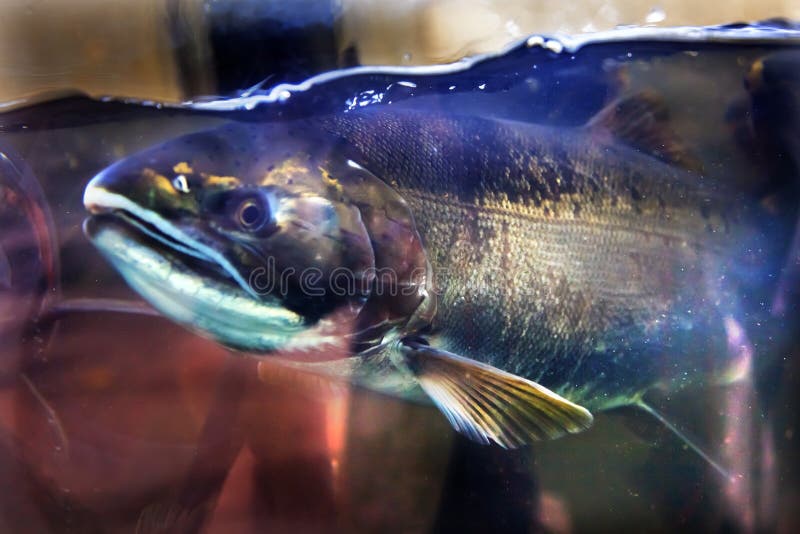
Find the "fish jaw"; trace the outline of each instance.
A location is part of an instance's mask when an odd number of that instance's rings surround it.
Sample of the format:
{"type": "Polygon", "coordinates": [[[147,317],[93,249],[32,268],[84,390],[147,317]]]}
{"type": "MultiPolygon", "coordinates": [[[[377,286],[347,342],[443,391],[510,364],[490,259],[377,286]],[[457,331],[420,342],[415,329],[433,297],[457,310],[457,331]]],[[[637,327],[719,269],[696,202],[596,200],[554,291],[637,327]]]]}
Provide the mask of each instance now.
{"type": "Polygon", "coordinates": [[[312,343],[326,343],[324,339],[313,340],[299,335],[307,330],[302,317],[274,303],[255,300],[233,284],[201,278],[175,254],[145,244],[145,239],[119,220],[97,215],[88,219],[83,227],[86,235],[133,289],[163,314],[201,334],[218,340],[231,347],[260,352],[268,352],[284,348],[301,349],[312,343]]]}

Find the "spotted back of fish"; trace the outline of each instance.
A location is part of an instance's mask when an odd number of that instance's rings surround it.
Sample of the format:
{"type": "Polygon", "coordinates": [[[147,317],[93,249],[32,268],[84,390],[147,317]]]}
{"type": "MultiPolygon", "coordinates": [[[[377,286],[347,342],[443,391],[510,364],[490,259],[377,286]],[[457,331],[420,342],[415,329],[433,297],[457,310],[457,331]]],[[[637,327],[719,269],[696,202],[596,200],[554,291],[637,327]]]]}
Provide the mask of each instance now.
{"type": "Polygon", "coordinates": [[[737,312],[737,285],[731,267],[759,237],[751,222],[752,205],[699,173],[685,171],[588,128],[548,128],[506,121],[405,112],[364,112],[328,119],[325,128],[339,138],[347,155],[396,188],[410,205],[435,273],[439,302],[433,327],[437,342],[449,350],[537,381],[593,409],[624,403],[634,395],[660,382],[675,386],[701,380],[726,364],[723,317],[737,312]]]}

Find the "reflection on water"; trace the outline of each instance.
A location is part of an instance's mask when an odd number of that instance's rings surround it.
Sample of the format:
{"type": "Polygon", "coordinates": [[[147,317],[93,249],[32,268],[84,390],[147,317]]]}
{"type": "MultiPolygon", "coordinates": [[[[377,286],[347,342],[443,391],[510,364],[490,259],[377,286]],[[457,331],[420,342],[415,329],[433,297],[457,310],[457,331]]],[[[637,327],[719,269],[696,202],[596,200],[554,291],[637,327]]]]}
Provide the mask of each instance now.
{"type": "MultiPolygon", "coordinates": [[[[551,47],[523,46],[467,69],[442,75],[357,73],[249,110],[208,111],[195,108],[167,108],[69,98],[0,114],[0,343],[0,482],[0,529],[17,532],[166,531],[425,531],[435,530],[578,531],[632,527],[666,531],[681,528],[791,531],[797,519],[797,461],[793,446],[798,410],[791,392],[796,385],[797,250],[792,248],[800,148],[800,87],[794,74],[800,60],[791,40],[718,43],[666,41],[608,42],[556,54],[551,47]],[[583,433],[513,451],[477,445],[454,433],[443,416],[431,407],[336,384],[271,363],[235,354],[141,307],[119,314],[120,303],[140,300],[89,243],[82,230],[84,187],[91,176],[125,156],[180,135],[234,122],[246,125],[391,105],[445,115],[470,115],[563,127],[580,126],[614,98],[644,90],[663,96],[674,130],[710,174],[747,199],[758,200],[770,216],[761,221],[788,268],[769,270],[768,290],[743,293],[743,322],[717,325],[749,378],[723,388],[708,383],[651,401],[736,477],[729,483],[657,421],[633,410],[596,413],[593,428],[583,433]]],[[[750,262],[731,270],[738,276],[760,277],[750,262]]]]}

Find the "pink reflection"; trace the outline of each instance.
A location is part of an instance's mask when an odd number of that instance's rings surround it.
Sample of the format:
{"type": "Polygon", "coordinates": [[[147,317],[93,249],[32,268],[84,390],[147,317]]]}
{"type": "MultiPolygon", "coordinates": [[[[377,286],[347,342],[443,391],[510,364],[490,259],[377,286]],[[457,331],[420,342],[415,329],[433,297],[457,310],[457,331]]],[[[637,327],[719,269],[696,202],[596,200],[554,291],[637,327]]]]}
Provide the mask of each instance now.
{"type": "Polygon", "coordinates": [[[724,488],[725,499],[728,504],[732,517],[736,518],[743,532],[754,532],[756,527],[753,485],[753,472],[755,457],[752,444],[753,438],[753,414],[756,400],[752,374],[753,370],[753,349],[741,325],[733,318],[729,316],[724,319],[729,354],[733,356],[733,363],[724,377],[726,382],[732,384],[726,388],[723,395],[724,419],[724,439],[722,449],[723,459],[730,468],[732,476],[724,488]]]}

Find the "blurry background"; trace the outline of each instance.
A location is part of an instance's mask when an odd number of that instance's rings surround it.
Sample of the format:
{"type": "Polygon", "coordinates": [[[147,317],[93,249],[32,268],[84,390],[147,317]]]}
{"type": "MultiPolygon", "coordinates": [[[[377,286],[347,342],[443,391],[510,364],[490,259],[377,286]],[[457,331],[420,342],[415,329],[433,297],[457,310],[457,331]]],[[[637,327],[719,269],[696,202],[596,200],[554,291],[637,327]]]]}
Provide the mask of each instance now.
{"type": "Polygon", "coordinates": [[[572,33],[608,30],[620,25],[682,26],[750,22],[776,17],[800,20],[800,3],[795,0],[731,0],[723,2],[698,2],[691,0],[589,0],[555,3],[543,0],[412,0],[389,2],[381,0],[265,0],[257,1],[171,0],[2,0],[0,14],[0,102],[7,102],[44,91],[79,89],[94,95],[111,95],[171,101],[240,90],[271,76],[269,83],[300,80],[309,73],[355,64],[426,64],[454,61],[464,56],[496,50],[531,33],[572,33]]]}

